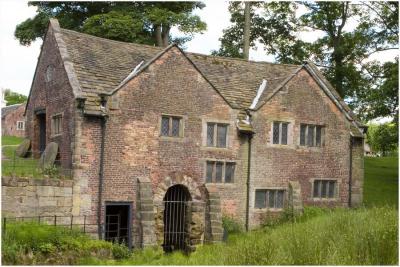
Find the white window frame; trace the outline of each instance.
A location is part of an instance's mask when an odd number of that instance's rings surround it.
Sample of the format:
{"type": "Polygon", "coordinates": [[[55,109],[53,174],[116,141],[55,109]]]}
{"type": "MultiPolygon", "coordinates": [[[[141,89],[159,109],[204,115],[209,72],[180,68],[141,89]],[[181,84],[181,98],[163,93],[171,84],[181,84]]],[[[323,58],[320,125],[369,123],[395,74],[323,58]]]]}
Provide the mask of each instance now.
{"type": "Polygon", "coordinates": [[[17,125],[16,129],[19,131],[21,131],[25,130],[25,121],[17,121],[17,125]],[[20,123],[22,124],[22,127],[19,127],[20,123]]]}

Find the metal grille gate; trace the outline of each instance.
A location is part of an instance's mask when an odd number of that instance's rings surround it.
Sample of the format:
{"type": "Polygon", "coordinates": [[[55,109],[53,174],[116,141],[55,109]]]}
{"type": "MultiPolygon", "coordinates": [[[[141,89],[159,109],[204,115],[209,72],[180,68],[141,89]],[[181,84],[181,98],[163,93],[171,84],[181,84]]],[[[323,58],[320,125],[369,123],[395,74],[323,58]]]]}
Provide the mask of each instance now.
{"type": "Polygon", "coordinates": [[[187,230],[187,210],[189,206],[188,204],[190,201],[190,194],[184,186],[180,185],[174,185],[168,189],[166,194],[164,198],[164,234],[164,241],[163,246],[165,252],[170,252],[176,250],[186,250],[188,241],[189,234],[187,230]]]}

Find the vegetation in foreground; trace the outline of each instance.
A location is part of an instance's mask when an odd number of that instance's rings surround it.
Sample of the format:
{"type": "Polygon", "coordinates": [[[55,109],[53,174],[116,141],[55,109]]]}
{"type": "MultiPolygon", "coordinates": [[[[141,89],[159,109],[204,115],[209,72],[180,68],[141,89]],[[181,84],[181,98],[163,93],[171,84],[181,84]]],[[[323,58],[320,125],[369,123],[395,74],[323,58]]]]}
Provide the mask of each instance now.
{"type": "Polygon", "coordinates": [[[232,234],[229,238],[227,243],[199,246],[196,251],[187,256],[180,252],[165,255],[160,248],[151,248],[135,251],[131,254],[122,246],[116,245],[103,241],[93,240],[86,236],[77,232],[51,226],[46,226],[29,223],[7,224],[8,228],[3,238],[2,254],[3,258],[3,264],[61,264],[112,265],[293,265],[394,265],[398,263],[398,244],[397,240],[398,228],[397,210],[391,207],[380,207],[367,209],[351,210],[346,209],[326,210],[318,208],[307,208],[304,216],[296,221],[263,228],[247,233],[232,234]]]}

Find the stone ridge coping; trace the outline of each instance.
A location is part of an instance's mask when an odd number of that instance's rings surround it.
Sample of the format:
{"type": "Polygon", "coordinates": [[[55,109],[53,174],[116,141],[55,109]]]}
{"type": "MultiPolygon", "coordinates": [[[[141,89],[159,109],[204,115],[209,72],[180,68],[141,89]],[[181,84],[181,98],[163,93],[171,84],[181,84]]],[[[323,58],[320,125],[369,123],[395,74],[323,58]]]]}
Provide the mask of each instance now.
{"type": "Polygon", "coordinates": [[[39,178],[32,178],[10,177],[2,177],[2,186],[18,187],[29,186],[45,186],[66,187],[72,187],[75,181],[71,180],[67,180],[50,178],[37,179],[39,178]]]}

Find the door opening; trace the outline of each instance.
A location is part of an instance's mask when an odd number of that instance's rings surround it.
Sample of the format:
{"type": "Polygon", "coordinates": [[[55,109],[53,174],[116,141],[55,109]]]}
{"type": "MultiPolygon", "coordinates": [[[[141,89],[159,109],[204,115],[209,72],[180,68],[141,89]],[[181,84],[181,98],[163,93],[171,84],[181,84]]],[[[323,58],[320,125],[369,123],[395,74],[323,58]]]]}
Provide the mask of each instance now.
{"type": "Polygon", "coordinates": [[[165,252],[170,252],[176,250],[187,250],[189,241],[188,220],[187,210],[189,206],[188,204],[191,199],[190,194],[185,186],[181,185],[174,185],[168,189],[165,195],[164,200],[164,204],[165,206],[163,219],[164,221],[164,240],[163,247],[165,252]]]}
{"type": "Polygon", "coordinates": [[[39,151],[41,155],[44,151],[46,147],[46,113],[40,113],[42,114],[37,114],[38,126],[39,134],[38,132],[39,140],[39,151]]]}
{"type": "Polygon", "coordinates": [[[105,240],[121,244],[124,244],[130,248],[131,246],[130,221],[131,222],[131,203],[106,203],[105,220],[105,237],[104,235],[105,240]]]}

